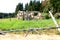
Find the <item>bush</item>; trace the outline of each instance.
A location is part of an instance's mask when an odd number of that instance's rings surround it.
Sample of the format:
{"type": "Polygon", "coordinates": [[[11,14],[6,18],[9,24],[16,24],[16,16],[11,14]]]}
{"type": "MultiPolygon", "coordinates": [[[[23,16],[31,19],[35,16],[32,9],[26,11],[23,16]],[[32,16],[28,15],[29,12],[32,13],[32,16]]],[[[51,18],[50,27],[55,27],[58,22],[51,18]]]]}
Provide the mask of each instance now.
{"type": "Polygon", "coordinates": [[[43,15],[44,19],[49,19],[50,17],[49,18],[49,13],[44,13],[43,15]]]}
{"type": "Polygon", "coordinates": [[[53,16],[57,19],[59,18],[57,13],[53,16]]]}

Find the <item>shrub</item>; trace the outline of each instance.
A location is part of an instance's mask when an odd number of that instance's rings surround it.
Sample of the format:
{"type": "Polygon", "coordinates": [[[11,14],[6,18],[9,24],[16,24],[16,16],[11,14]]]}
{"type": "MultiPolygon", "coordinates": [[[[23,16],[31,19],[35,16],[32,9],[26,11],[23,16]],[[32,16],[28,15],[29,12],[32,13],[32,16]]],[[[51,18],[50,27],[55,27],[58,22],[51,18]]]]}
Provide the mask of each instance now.
{"type": "Polygon", "coordinates": [[[57,13],[53,16],[57,19],[59,18],[57,13]]]}
{"type": "Polygon", "coordinates": [[[49,19],[50,17],[49,18],[49,13],[44,13],[43,15],[44,19],[49,19]]]}

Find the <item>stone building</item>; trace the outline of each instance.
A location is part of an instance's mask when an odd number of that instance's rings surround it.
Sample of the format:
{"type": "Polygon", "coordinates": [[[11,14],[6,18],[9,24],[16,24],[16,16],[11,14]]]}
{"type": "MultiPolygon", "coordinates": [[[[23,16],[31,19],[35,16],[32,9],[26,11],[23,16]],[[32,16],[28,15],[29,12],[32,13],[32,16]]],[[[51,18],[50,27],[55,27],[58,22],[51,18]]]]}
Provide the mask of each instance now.
{"type": "Polygon", "coordinates": [[[38,19],[42,19],[43,18],[41,13],[38,11],[18,11],[17,16],[18,19],[29,20],[36,19],[34,20],[38,19]]]}

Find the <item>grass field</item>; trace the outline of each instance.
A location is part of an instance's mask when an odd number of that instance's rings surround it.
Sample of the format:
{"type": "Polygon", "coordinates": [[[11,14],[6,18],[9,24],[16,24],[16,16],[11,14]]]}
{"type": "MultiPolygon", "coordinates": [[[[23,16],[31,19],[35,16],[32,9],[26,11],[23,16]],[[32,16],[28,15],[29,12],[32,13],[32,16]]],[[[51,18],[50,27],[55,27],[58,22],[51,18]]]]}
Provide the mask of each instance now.
{"type": "MultiPolygon", "coordinates": [[[[0,19],[0,29],[6,30],[11,29],[23,29],[34,28],[38,28],[47,27],[51,27],[55,26],[52,20],[53,19],[51,19],[45,20],[47,19],[41,20],[32,20],[28,21],[24,20],[26,21],[18,20],[16,18],[12,18],[10,22],[10,19],[9,18],[7,19],[0,19]]],[[[60,25],[60,19],[57,19],[58,24],[60,25]]]]}

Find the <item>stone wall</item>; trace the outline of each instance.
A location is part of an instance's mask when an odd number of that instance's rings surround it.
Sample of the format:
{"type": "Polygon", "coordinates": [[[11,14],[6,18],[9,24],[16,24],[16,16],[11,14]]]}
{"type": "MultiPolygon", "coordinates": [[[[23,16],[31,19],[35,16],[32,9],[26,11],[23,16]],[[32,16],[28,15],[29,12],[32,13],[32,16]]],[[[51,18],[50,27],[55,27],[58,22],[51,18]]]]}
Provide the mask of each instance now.
{"type": "Polygon", "coordinates": [[[35,20],[38,19],[42,19],[42,14],[40,12],[36,11],[18,11],[17,16],[18,19],[30,20],[35,19],[35,20]]]}

